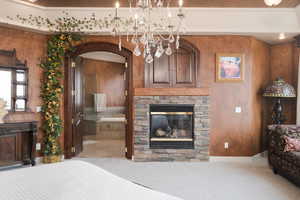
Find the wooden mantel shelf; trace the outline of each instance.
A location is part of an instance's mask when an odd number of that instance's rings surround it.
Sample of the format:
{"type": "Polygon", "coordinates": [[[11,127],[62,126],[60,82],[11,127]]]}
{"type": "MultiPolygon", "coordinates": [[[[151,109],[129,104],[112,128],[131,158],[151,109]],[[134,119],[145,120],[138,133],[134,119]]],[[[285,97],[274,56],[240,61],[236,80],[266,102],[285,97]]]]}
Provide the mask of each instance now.
{"type": "Polygon", "coordinates": [[[134,96],[209,96],[210,92],[209,88],[135,88],[134,91],[134,96]]]}

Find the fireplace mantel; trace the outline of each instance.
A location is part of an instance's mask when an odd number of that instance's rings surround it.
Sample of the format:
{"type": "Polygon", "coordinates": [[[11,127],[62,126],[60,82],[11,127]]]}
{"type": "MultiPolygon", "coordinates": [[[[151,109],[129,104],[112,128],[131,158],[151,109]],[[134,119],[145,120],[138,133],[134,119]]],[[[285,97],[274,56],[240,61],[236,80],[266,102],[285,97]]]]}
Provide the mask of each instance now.
{"type": "Polygon", "coordinates": [[[210,89],[208,88],[135,88],[134,91],[134,96],[209,96],[210,92],[210,89]]]}

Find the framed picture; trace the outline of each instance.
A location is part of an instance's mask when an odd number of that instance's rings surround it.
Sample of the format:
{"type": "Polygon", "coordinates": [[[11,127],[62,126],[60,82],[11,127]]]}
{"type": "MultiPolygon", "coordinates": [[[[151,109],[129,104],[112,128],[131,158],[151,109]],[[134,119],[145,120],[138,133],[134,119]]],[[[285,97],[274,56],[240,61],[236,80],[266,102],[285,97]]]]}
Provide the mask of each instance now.
{"type": "Polygon", "coordinates": [[[219,82],[239,82],[243,81],[244,61],[244,55],[242,54],[221,53],[216,55],[216,81],[219,82]]]}

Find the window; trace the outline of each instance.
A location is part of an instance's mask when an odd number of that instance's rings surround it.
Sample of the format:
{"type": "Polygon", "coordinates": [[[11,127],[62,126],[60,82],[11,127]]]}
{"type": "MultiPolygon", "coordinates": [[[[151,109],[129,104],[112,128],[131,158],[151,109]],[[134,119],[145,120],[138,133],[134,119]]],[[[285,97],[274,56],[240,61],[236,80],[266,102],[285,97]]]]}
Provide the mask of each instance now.
{"type": "Polygon", "coordinates": [[[6,106],[7,110],[12,111],[26,111],[27,97],[27,70],[13,69],[6,68],[0,67],[0,83],[1,89],[0,98],[4,99],[7,103],[6,106]]]}
{"type": "Polygon", "coordinates": [[[4,99],[7,103],[6,105],[6,109],[13,112],[18,111],[26,111],[27,108],[28,92],[27,88],[28,84],[28,80],[27,76],[28,72],[28,68],[26,66],[26,62],[22,63],[16,58],[16,54],[15,50],[9,51],[0,50],[0,88],[1,86],[0,98],[4,99]]]}
{"type": "Polygon", "coordinates": [[[0,95],[0,98],[4,99],[7,103],[6,105],[6,109],[10,110],[11,108],[12,90],[11,92],[12,75],[11,71],[4,70],[0,70],[0,84],[2,87],[0,95]]]}

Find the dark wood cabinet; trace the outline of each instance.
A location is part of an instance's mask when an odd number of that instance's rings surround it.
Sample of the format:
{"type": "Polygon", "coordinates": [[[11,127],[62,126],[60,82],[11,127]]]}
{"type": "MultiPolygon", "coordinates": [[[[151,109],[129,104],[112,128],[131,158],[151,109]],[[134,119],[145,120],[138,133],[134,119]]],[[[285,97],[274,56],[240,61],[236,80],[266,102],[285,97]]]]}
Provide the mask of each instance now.
{"type": "Polygon", "coordinates": [[[150,64],[146,64],[145,69],[145,87],[152,88],[168,88],[175,87],[173,88],[180,87],[184,88],[191,87],[196,87],[197,77],[198,64],[199,60],[199,53],[198,49],[188,42],[184,40],[181,40],[179,49],[172,48],[175,50],[171,56],[164,55],[159,58],[154,57],[154,61],[150,64]]]}
{"type": "Polygon", "coordinates": [[[35,165],[35,151],[37,126],[37,122],[25,122],[21,123],[8,123],[0,124],[0,169],[1,169],[13,166],[28,164],[35,165]]]}

